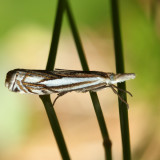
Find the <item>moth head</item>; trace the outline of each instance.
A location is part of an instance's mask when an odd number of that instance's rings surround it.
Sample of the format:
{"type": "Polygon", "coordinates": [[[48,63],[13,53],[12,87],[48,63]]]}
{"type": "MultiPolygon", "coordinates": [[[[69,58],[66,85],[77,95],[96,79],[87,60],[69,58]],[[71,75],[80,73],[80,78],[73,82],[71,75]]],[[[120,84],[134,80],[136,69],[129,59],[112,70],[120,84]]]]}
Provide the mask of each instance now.
{"type": "Polygon", "coordinates": [[[16,92],[20,92],[19,88],[16,82],[16,80],[18,75],[16,70],[12,70],[8,72],[6,76],[5,85],[10,91],[16,92]]]}
{"type": "Polygon", "coordinates": [[[111,84],[119,83],[123,82],[127,80],[134,79],[135,78],[135,74],[134,73],[130,73],[118,74],[111,73],[108,75],[109,79],[108,83],[111,84]]]}

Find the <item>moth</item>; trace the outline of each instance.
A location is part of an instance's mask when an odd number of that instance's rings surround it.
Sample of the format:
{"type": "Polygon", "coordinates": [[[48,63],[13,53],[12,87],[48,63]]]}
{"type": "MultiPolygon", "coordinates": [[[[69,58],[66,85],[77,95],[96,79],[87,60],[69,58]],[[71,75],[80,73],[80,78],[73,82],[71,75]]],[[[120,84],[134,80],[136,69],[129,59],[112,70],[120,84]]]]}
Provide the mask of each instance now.
{"type": "Polygon", "coordinates": [[[128,105],[128,104],[118,93],[118,89],[122,91],[127,93],[132,96],[130,92],[123,90],[117,87],[115,84],[123,82],[127,80],[134,79],[136,74],[132,73],[116,74],[108,72],[92,71],[85,71],[71,70],[57,69],[53,71],[39,70],[17,69],[15,69],[8,72],[6,77],[5,84],[5,85],[10,91],[15,92],[27,94],[48,95],[53,93],[57,93],[57,96],[54,101],[53,104],[54,105],[57,99],[67,93],[73,91],[80,92],[84,93],[89,91],[96,92],[100,90],[104,89],[108,87],[112,89],[115,94],[117,94],[121,101],[122,101],[128,105]]]}

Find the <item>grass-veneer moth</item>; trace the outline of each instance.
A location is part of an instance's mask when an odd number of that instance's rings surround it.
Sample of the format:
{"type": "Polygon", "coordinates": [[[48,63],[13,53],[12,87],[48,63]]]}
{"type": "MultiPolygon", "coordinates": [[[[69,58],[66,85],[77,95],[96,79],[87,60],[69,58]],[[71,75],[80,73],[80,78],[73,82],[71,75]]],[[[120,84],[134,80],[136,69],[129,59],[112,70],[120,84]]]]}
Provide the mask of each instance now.
{"type": "Polygon", "coordinates": [[[112,89],[115,94],[117,94],[121,101],[127,104],[128,107],[128,103],[119,95],[117,91],[118,89],[122,91],[127,93],[132,96],[130,92],[123,90],[117,87],[115,84],[123,82],[127,80],[134,79],[136,74],[132,73],[116,74],[108,72],[92,71],[83,71],[71,70],[57,69],[53,71],[39,70],[17,69],[15,69],[8,72],[6,78],[5,85],[10,91],[27,94],[48,95],[48,94],[57,93],[57,97],[55,99],[53,103],[54,104],[59,97],[69,92],[75,91],[78,92],[82,92],[84,93],[89,91],[94,92],[104,89],[108,87],[112,89]]]}

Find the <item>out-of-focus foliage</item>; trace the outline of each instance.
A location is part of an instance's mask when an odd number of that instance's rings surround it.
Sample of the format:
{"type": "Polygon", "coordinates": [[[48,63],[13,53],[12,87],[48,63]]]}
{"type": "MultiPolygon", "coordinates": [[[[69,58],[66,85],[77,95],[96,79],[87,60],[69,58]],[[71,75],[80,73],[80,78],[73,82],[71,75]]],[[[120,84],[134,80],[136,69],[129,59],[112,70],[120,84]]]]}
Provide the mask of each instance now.
{"type": "MultiPolygon", "coordinates": [[[[57,2],[56,0],[50,1],[52,0],[46,0],[45,2],[42,0],[37,0],[31,1],[33,0],[24,1],[16,0],[13,2],[9,0],[1,0],[0,11],[0,20],[1,18],[0,27],[0,35],[4,34],[10,29],[14,26],[18,25],[19,24],[34,23],[47,27],[51,29],[54,19],[56,8],[57,2]]],[[[102,22],[107,21],[106,18],[110,16],[109,13],[109,1],[102,0],[101,3],[100,3],[95,0],[90,0],[82,2],[82,1],[77,0],[71,1],[71,2],[75,17],[78,22],[78,23],[87,25],[91,26],[92,25],[96,25],[102,22]]]]}
{"type": "Polygon", "coordinates": [[[160,66],[159,60],[160,58],[160,37],[158,37],[158,36],[154,22],[149,18],[146,15],[141,6],[137,6],[139,5],[135,1],[131,1],[129,4],[125,1],[121,4],[121,8],[122,32],[124,41],[123,42],[126,56],[130,61],[131,59],[130,64],[136,71],[137,76],[138,80],[137,87],[139,88],[136,88],[143,98],[142,94],[143,96],[148,96],[149,100],[152,100],[152,103],[156,101],[157,103],[157,97],[155,96],[158,92],[160,90],[159,83],[160,75],[157,71],[160,66]]]}

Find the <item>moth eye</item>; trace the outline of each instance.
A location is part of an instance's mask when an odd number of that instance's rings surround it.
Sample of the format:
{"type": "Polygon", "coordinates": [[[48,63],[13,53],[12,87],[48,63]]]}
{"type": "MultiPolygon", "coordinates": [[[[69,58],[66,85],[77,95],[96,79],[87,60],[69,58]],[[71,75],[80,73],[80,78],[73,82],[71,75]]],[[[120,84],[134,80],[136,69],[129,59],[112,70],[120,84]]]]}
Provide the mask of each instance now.
{"type": "Polygon", "coordinates": [[[112,73],[110,76],[110,80],[114,80],[114,75],[112,73]]]}

